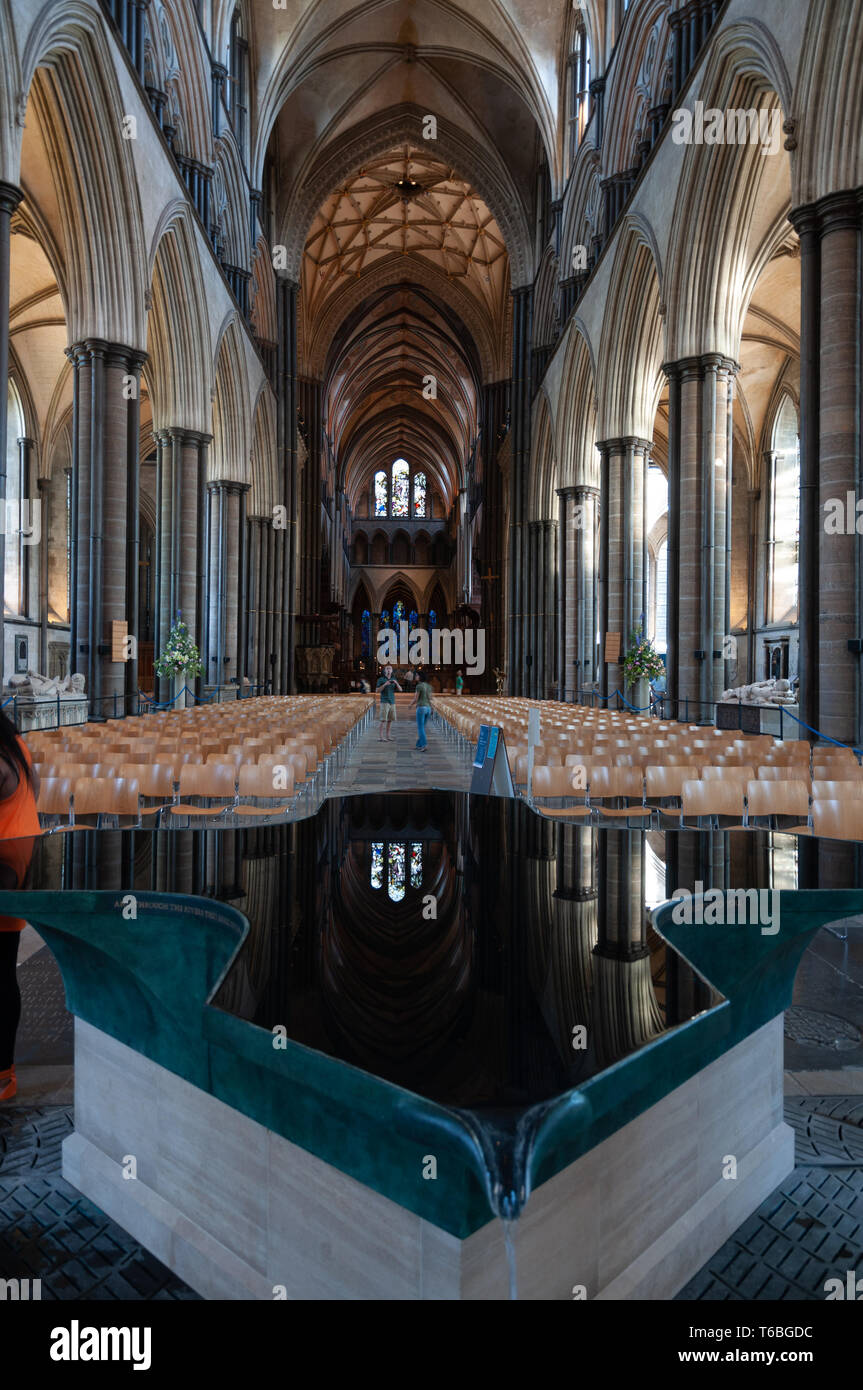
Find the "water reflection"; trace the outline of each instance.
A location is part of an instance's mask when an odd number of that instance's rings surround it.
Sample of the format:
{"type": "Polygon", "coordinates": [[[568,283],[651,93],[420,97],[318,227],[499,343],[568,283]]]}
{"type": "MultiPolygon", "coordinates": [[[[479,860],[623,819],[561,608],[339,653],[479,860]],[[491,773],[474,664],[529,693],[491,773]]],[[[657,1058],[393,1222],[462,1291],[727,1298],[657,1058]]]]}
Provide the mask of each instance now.
{"type": "Polygon", "coordinates": [[[803,841],[764,832],[639,832],[555,822],[535,816],[522,803],[450,793],[403,793],[328,800],[315,817],[294,824],[221,831],[83,832],[41,840],[34,865],[34,887],[101,888],[210,895],[234,903],[251,921],[250,937],[222,986],[216,1005],[269,1030],[281,1025],[290,1037],[444,1104],[509,1114],[564,1092],[718,1001],[718,995],[652,929],[648,908],[681,888],[798,886],[852,886],[860,881],[856,847],[803,841]]]}

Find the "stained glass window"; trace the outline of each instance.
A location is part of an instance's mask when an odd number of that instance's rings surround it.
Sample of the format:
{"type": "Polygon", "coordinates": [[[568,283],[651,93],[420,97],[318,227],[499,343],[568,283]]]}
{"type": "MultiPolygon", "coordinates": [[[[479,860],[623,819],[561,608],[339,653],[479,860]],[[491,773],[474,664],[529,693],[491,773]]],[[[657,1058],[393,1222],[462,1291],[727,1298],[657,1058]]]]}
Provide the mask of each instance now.
{"type": "Polygon", "coordinates": [[[379,471],[375,476],[374,480],[375,502],[375,516],[387,516],[387,479],[385,471],[379,471]]]}
{"type": "Polygon", "coordinates": [[[389,853],[388,895],[392,901],[397,902],[402,900],[405,895],[405,844],[390,844],[389,853]]]}
{"type": "Polygon", "coordinates": [[[433,628],[437,626],[437,615],[435,610],[430,610],[428,615],[429,619],[429,627],[433,628]]]}
{"type": "Polygon", "coordinates": [[[410,479],[409,466],[405,459],[397,459],[392,466],[392,500],[391,515],[395,517],[407,517],[409,513],[409,499],[410,479]]]}
{"type": "Polygon", "coordinates": [[[409,625],[410,629],[415,629],[418,624],[418,614],[416,610],[411,610],[409,617],[409,625]]]}
{"type": "Polygon", "coordinates": [[[402,600],[398,599],[394,605],[393,610],[393,622],[394,626],[404,619],[405,613],[405,606],[402,600]]]}
{"type": "Polygon", "coordinates": [[[390,614],[388,610],[383,610],[380,616],[380,628],[390,628],[390,614]]]}
{"type": "Polygon", "coordinates": [[[371,846],[371,869],[370,880],[372,889],[380,889],[383,885],[383,856],[384,846],[382,842],[373,842],[371,846]]]}
{"type": "Polygon", "coordinates": [[[423,875],[422,854],[422,845],[419,843],[412,843],[410,849],[410,883],[412,888],[421,888],[423,875]]]}
{"type": "Polygon", "coordinates": [[[370,651],[371,621],[369,610],[364,610],[362,614],[361,623],[361,655],[368,658],[370,651]]]}
{"type": "Polygon", "coordinates": [[[413,484],[413,515],[416,517],[426,517],[426,477],[424,473],[419,472],[414,475],[413,484]]]}

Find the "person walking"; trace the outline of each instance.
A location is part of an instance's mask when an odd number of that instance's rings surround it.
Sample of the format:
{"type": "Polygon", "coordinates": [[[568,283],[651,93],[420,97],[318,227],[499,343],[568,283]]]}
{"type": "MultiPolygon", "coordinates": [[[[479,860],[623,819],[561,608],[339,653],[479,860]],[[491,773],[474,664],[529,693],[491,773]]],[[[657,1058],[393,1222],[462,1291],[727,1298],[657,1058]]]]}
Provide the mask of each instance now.
{"type": "Polygon", "coordinates": [[[379,712],[380,726],[379,741],[392,741],[391,728],[396,719],[395,690],[402,690],[400,686],[393,676],[393,669],[391,665],[387,664],[381,677],[377,682],[376,689],[379,693],[379,712]]]}
{"type": "Polygon", "coordinates": [[[414,703],[418,736],[416,749],[424,751],[428,748],[425,728],[427,719],[431,712],[432,704],[432,687],[425,679],[424,674],[421,670],[418,674],[418,683],[416,689],[414,703]]]}
{"type": "MultiPolygon", "coordinates": [[[[13,890],[23,888],[29,869],[36,838],[41,832],[37,813],[38,776],[33,770],[29,752],[18,736],[14,724],[0,711],[0,889],[13,890]]],[[[14,1049],[21,1008],[20,992],[17,980],[17,959],[20,934],[26,924],[22,919],[0,916],[0,1101],[12,1100],[18,1091],[14,1065],[14,1049]]]]}
{"type": "Polygon", "coordinates": [[[456,673],[455,684],[455,692],[457,696],[461,696],[464,685],[464,679],[460,670],[456,673]]]}

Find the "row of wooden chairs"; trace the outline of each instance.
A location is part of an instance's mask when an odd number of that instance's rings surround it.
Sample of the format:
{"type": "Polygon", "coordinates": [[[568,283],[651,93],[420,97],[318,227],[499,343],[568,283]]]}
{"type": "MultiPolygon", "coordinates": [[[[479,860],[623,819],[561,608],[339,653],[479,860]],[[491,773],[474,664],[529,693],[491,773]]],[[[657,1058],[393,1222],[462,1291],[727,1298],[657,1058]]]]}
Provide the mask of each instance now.
{"type": "Polygon", "coordinates": [[[187,764],[181,769],[179,782],[166,788],[161,768],[146,769],[149,777],[47,777],[41,782],[38,807],[42,828],[62,830],[111,824],[142,825],[152,816],[156,825],[164,822],[165,815],[189,819],[230,815],[241,817],[270,817],[289,813],[296,804],[294,770],[289,766],[245,765],[236,770],[229,764],[187,764]]]}
{"type": "Polygon", "coordinates": [[[49,731],[28,738],[42,785],[37,809],[49,828],[70,827],[93,815],[100,824],[159,816],[157,823],[182,815],[271,815],[287,813],[300,793],[309,790],[322,767],[372,705],[371,699],[355,696],[332,699],[328,697],[267,697],[225,705],[49,731]]]}
{"type": "Polygon", "coordinates": [[[643,776],[639,769],[598,767],[591,771],[586,782],[580,768],[540,766],[534,770],[533,803],[538,811],[554,818],[624,821],[629,825],[656,825],[666,828],[759,828],[845,839],[863,838],[863,785],[858,781],[848,784],[787,779],[681,778],[682,768],[649,767],[643,776]]]}

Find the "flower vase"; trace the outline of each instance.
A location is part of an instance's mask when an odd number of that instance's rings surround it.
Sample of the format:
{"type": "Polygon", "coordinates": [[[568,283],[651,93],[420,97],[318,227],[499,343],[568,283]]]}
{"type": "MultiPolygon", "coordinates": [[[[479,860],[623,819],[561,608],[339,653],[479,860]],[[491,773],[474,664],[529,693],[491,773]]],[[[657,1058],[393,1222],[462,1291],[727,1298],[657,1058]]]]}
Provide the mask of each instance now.
{"type": "Polygon", "coordinates": [[[174,699],[172,705],[172,709],[177,710],[186,708],[186,688],[185,673],[176,673],[173,679],[173,689],[174,699]]]}
{"type": "Polygon", "coordinates": [[[632,683],[630,690],[630,702],[638,712],[643,714],[647,713],[650,701],[650,684],[648,679],[642,678],[632,683]]]}

